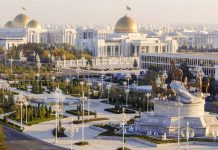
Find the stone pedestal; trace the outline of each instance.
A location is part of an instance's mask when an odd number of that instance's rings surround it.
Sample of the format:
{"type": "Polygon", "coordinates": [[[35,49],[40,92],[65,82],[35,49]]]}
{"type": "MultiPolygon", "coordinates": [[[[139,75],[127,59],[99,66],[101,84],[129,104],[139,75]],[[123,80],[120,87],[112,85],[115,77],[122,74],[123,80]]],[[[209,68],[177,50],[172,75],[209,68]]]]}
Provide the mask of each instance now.
{"type": "Polygon", "coordinates": [[[154,112],[148,113],[144,113],[142,116],[135,124],[138,128],[139,132],[144,133],[152,132],[153,133],[155,132],[162,135],[165,133],[168,135],[173,135],[177,136],[178,130],[178,120],[180,120],[180,129],[182,129],[186,127],[187,122],[189,122],[189,127],[193,129],[196,137],[212,135],[213,131],[214,130],[218,130],[218,122],[215,116],[205,113],[204,108],[204,106],[205,102],[203,98],[202,101],[198,103],[190,104],[181,104],[180,107],[180,117],[178,114],[179,107],[179,103],[177,102],[164,101],[162,100],[155,99],[153,100],[154,104],[154,112]]]}

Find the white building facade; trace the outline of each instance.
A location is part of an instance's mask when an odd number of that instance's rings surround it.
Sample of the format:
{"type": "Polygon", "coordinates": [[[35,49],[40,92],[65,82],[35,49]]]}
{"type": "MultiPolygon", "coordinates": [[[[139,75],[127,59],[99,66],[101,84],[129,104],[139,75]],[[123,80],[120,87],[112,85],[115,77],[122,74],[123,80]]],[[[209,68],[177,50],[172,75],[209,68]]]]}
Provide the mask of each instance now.
{"type": "Polygon", "coordinates": [[[175,60],[177,66],[178,64],[178,66],[182,63],[186,63],[189,67],[193,68],[197,67],[201,67],[206,75],[210,75],[214,76],[216,81],[218,81],[218,53],[204,53],[206,54],[198,53],[179,53],[175,54],[169,53],[164,54],[150,53],[142,53],[140,54],[139,63],[140,64],[139,66],[141,70],[145,70],[149,69],[150,66],[155,65],[156,65],[167,71],[171,70],[171,66],[170,62],[171,60],[175,60]]]}

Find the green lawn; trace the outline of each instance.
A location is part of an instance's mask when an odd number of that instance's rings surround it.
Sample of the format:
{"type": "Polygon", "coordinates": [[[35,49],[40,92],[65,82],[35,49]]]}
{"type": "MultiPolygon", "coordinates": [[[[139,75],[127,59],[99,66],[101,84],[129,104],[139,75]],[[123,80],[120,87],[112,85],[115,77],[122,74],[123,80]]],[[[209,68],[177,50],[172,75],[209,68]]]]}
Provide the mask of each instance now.
{"type": "Polygon", "coordinates": [[[30,121],[28,121],[27,125],[32,126],[30,125],[38,124],[43,122],[50,121],[55,119],[55,116],[50,116],[52,117],[46,118],[38,119],[30,121]]]}

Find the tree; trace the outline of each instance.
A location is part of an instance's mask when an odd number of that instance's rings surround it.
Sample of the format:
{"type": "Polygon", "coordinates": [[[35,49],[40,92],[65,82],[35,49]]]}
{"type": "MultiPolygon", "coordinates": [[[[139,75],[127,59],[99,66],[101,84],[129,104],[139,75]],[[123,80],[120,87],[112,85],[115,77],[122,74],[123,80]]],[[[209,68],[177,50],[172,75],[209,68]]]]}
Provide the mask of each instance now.
{"type": "Polygon", "coordinates": [[[8,122],[7,116],[5,116],[3,117],[3,121],[6,125],[8,122]]]}
{"type": "Polygon", "coordinates": [[[138,68],[139,66],[138,67],[138,63],[137,59],[135,59],[133,65],[133,67],[138,68]]]}
{"type": "Polygon", "coordinates": [[[5,138],[4,133],[1,125],[0,127],[0,149],[2,150],[6,150],[6,147],[4,142],[5,138]]]}

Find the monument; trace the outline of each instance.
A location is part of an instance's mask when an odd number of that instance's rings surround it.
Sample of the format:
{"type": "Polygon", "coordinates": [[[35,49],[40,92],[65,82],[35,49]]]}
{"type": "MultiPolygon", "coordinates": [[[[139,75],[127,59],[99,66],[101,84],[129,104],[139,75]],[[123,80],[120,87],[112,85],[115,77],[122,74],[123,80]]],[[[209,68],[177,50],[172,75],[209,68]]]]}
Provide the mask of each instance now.
{"type": "MultiPolygon", "coordinates": [[[[184,82],[182,82],[181,75],[183,74],[180,69],[175,67],[175,62],[172,61],[171,63],[173,67],[173,79],[167,87],[164,80],[159,75],[156,81],[152,81],[152,100],[154,104],[154,112],[144,113],[140,119],[136,120],[135,125],[137,128],[138,132],[148,134],[153,134],[173,136],[177,136],[179,131],[184,128],[189,124],[189,126],[194,132],[194,136],[197,137],[212,136],[213,134],[218,132],[218,121],[216,116],[210,114],[204,111],[205,98],[202,92],[202,86],[204,86],[202,82],[203,76],[203,71],[200,69],[195,69],[196,81],[195,88],[196,86],[197,92],[192,94],[189,90],[190,86],[195,86],[188,83],[186,78],[184,82]]],[[[210,84],[206,83],[208,86],[210,84]]],[[[205,88],[208,89],[208,87],[205,88]]]]}

